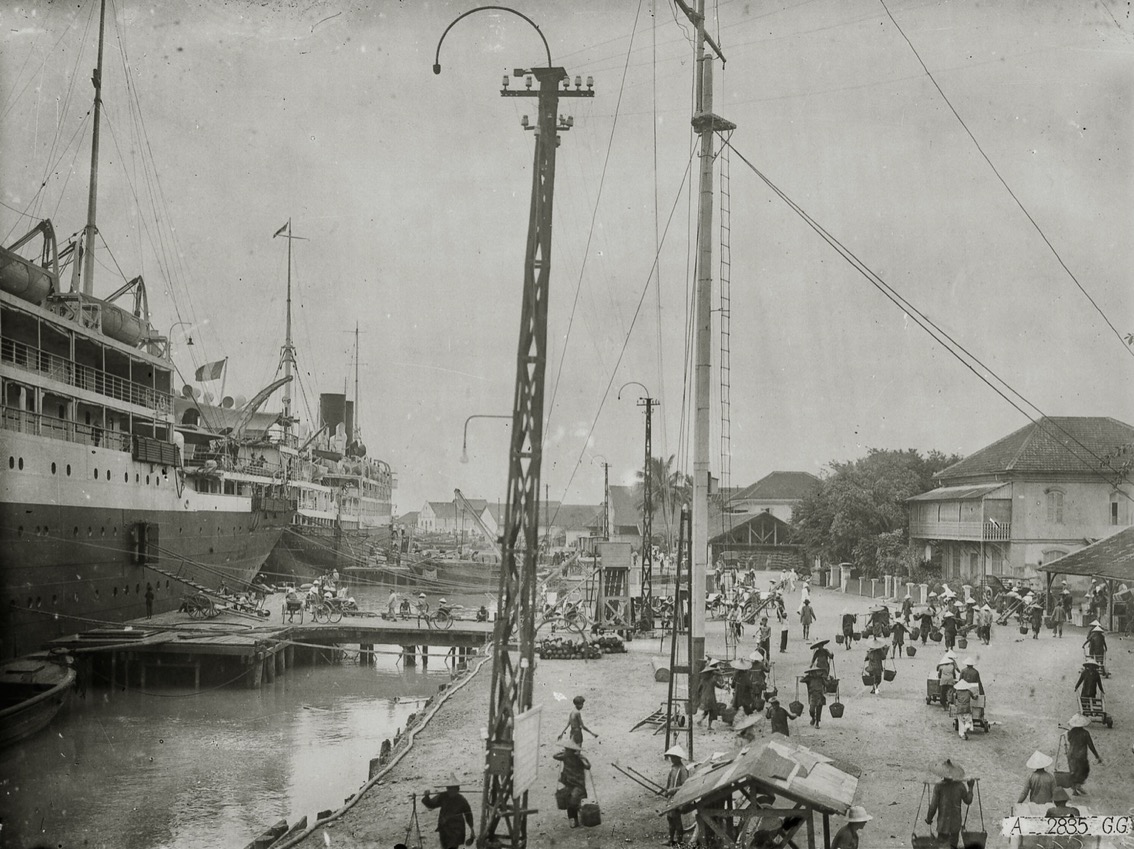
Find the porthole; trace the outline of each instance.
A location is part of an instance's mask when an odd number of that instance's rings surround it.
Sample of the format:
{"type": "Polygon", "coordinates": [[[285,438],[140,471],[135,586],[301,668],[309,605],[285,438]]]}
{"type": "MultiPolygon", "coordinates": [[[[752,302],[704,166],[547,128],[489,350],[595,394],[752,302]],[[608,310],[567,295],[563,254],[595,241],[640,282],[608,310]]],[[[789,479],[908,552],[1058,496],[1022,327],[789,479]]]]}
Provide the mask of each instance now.
{"type": "Polygon", "coordinates": [[[128,596],[129,592],[129,586],[125,585],[123,589],[123,594],[128,596]]]}
{"type": "Polygon", "coordinates": [[[15,459],[13,456],[9,456],[9,468],[11,469],[15,467],[15,459]]]}
{"type": "Polygon", "coordinates": [[[150,483],[150,477],[148,474],[146,477],[146,485],[149,485],[150,483]]]}
{"type": "Polygon", "coordinates": [[[67,464],[66,469],[66,473],[69,477],[70,476],[72,472],[70,464],[67,464]]]}
{"type": "Polygon", "coordinates": [[[128,483],[129,481],[129,477],[128,472],[124,472],[124,483],[128,483]]]}
{"type": "Polygon", "coordinates": [[[137,472],[135,475],[135,481],[137,484],[140,480],[140,476],[137,472]]]}
{"type": "Polygon", "coordinates": [[[96,599],[100,599],[100,590],[97,588],[95,588],[94,591],[96,599]]]}
{"type": "Polygon", "coordinates": [[[26,605],[29,609],[32,608],[33,602],[31,597],[29,596],[27,599],[27,605],[26,605]]]}
{"type": "Polygon", "coordinates": [[[93,529],[89,525],[87,533],[88,538],[92,537],[93,535],[93,529]]]}
{"type": "Polygon", "coordinates": [[[22,471],[24,467],[24,461],[22,457],[18,459],[18,469],[22,471]]]}
{"type": "Polygon", "coordinates": [[[101,527],[100,530],[100,535],[101,537],[105,537],[105,527],[101,527]]]}
{"type": "Polygon", "coordinates": [[[99,479],[99,471],[96,467],[93,472],[93,475],[95,479],[99,479]]]}
{"type": "Polygon", "coordinates": [[[51,465],[51,472],[53,475],[57,473],[57,468],[56,463],[53,462],[51,465]]]}
{"type": "Polygon", "coordinates": [[[112,595],[117,598],[118,592],[118,588],[115,586],[112,591],[112,595]]]}
{"type": "Polygon", "coordinates": [[[118,529],[119,528],[115,527],[113,529],[113,536],[115,536],[116,537],[118,533],[118,529]]]}
{"type": "Polygon", "coordinates": [[[167,579],[165,583],[165,587],[168,588],[169,588],[169,580],[167,579]]]}
{"type": "Polygon", "coordinates": [[[36,608],[38,609],[42,608],[42,597],[36,597],[36,608]]]}

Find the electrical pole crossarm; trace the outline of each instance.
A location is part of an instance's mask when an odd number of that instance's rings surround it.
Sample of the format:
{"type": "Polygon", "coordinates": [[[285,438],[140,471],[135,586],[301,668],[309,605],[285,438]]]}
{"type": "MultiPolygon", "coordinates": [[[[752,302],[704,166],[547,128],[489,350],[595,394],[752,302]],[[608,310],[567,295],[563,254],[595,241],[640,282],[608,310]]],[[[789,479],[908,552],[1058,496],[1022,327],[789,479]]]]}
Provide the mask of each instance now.
{"type": "Polygon", "coordinates": [[[736,129],[735,124],[713,113],[701,113],[694,116],[691,121],[692,126],[695,132],[699,133],[710,132],[730,132],[736,129]]]}
{"type": "MultiPolygon", "coordinates": [[[[675,0],[676,4],[695,27],[701,28],[704,20],[704,15],[698,12],[689,6],[682,0],[675,0]]],[[[705,41],[712,49],[721,62],[723,66],[727,61],[719,47],[711,37],[707,33],[703,33],[703,37],[705,41]]]]}

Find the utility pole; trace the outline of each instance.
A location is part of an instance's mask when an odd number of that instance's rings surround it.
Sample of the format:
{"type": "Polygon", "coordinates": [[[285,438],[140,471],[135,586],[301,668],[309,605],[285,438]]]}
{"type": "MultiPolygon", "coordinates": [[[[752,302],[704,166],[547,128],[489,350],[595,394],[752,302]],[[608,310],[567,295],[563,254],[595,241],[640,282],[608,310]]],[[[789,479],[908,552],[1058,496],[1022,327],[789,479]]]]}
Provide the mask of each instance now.
{"type": "MultiPolygon", "coordinates": [[[[585,91],[578,76],[571,90],[565,68],[552,66],[550,50],[541,31],[529,17],[506,7],[495,6],[491,9],[511,13],[525,20],[538,31],[547,55],[547,66],[513,70],[513,76],[524,80],[525,89],[511,91],[507,75],[503,81],[502,97],[538,97],[538,117],[533,126],[525,116],[520,124],[534,133],[535,143],[532,189],[524,271],[522,305],[512,423],[507,497],[501,546],[502,559],[497,618],[493,638],[494,654],[486,745],[484,788],[478,846],[483,849],[527,849],[528,786],[516,784],[514,771],[517,719],[532,707],[534,669],[540,479],[542,460],[545,382],[554,178],[559,132],[570,129],[574,118],[557,116],[560,97],[593,97],[593,80],[588,76],[585,91]]],[[[439,50],[447,32],[462,18],[490,7],[478,7],[457,17],[440,37],[433,70],[440,74],[439,50]]],[[[538,746],[538,740],[525,740],[522,744],[538,746]]],[[[538,749],[523,754],[538,758],[538,749]]]]}
{"type": "Polygon", "coordinates": [[[652,410],[659,402],[648,395],[638,400],[638,405],[645,408],[644,466],[643,471],[643,526],[641,600],[643,612],[652,610],[652,425],[652,410]]]}
{"type": "Polygon", "coordinates": [[[699,136],[700,160],[698,219],[697,277],[695,289],[695,342],[694,346],[695,370],[693,438],[694,442],[692,534],[692,571],[691,622],[692,644],[690,681],[699,692],[700,674],[704,664],[705,628],[705,593],[708,552],[708,506],[710,474],[711,339],[712,291],[712,244],[714,136],[717,131],[733,131],[735,125],[713,114],[712,60],[704,55],[707,42],[718,57],[724,60],[719,48],[705,32],[704,0],[696,0],[696,10],[691,9],[683,0],[674,0],[696,28],[695,47],[695,100],[692,126],[699,136]]]}
{"type": "Polygon", "coordinates": [[[603,461],[604,479],[604,514],[603,529],[604,541],[609,541],[611,534],[611,511],[609,481],[609,462],[603,461]]]}

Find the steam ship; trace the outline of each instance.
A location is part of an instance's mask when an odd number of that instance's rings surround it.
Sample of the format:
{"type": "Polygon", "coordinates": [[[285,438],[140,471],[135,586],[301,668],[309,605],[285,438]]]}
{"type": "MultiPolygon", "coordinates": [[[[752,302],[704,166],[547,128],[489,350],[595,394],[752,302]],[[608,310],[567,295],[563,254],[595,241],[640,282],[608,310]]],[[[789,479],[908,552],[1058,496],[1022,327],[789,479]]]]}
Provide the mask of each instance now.
{"type": "MultiPolygon", "coordinates": [[[[104,22],[100,17],[91,164],[91,187],[86,226],[60,250],[49,219],[0,250],[0,633],[0,657],[27,654],[56,636],[145,615],[147,587],[152,587],[154,612],[176,609],[188,586],[243,588],[253,579],[293,516],[294,509],[280,478],[254,463],[250,450],[211,430],[193,398],[185,398],[185,421],[178,418],[169,340],[153,332],[143,277],[134,277],[105,298],[94,296],[95,219],[104,22]],[[61,285],[69,267],[70,286],[61,285]]],[[[251,402],[241,413],[251,419],[257,412],[251,402]]]]}

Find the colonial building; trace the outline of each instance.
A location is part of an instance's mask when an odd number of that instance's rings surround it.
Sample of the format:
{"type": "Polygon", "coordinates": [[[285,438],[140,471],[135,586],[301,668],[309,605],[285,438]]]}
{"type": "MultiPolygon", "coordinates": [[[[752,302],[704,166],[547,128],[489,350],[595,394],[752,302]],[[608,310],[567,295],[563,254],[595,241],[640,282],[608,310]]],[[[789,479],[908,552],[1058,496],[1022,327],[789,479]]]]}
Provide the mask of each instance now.
{"type": "Polygon", "coordinates": [[[926,555],[940,555],[943,579],[979,582],[985,575],[1034,578],[1038,567],[1075,551],[1134,522],[1134,485],[1120,472],[1121,450],[1134,447],[1134,427],[1106,417],[1048,417],[1026,426],[936,474],[941,487],[909,499],[909,534],[912,544],[925,547],[926,555]]]}

